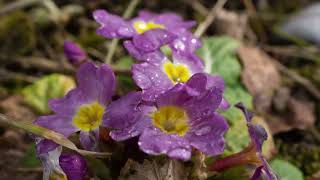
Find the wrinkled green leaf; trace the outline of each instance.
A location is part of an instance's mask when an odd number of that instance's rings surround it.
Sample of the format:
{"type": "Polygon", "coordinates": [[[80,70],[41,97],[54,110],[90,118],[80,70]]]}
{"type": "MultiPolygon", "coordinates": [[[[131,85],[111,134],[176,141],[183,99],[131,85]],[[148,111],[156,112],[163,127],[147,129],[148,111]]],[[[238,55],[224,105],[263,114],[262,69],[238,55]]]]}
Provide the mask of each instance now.
{"type": "Polygon", "coordinates": [[[252,96],[241,86],[238,86],[234,87],[227,87],[224,94],[225,97],[231,105],[229,109],[226,111],[222,113],[228,120],[231,124],[235,124],[243,119],[243,115],[241,111],[239,111],[239,109],[233,106],[235,104],[239,102],[242,102],[247,108],[252,109],[253,107],[252,100],[252,96]]]}
{"type": "Polygon", "coordinates": [[[224,155],[230,155],[239,152],[245,148],[249,143],[250,141],[249,134],[248,134],[246,121],[243,116],[242,118],[238,119],[240,121],[235,125],[230,127],[226,134],[225,139],[226,137],[226,149],[224,155]]]}
{"type": "Polygon", "coordinates": [[[276,159],[271,162],[271,166],[272,168],[281,179],[282,180],[302,180],[304,179],[301,170],[300,170],[292,164],[286,161],[278,159],[276,159]]]}
{"type": "Polygon", "coordinates": [[[33,144],[29,145],[29,146],[24,155],[20,160],[20,161],[23,166],[30,167],[35,167],[40,166],[40,162],[36,155],[36,150],[34,142],[33,144]]]}
{"type": "Polygon", "coordinates": [[[32,84],[23,89],[23,94],[25,98],[26,103],[32,107],[37,111],[42,114],[46,114],[50,112],[50,110],[48,107],[48,100],[50,99],[62,97],[68,91],[75,86],[75,84],[74,80],[67,76],[58,74],[53,74],[44,77],[32,84]]]}
{"type": "Polygon", "coordinates": [[[248,132],[243,129],[247,129],[246,122],[241,111],[233,106],[239,102],[243,102],[247,108],[252,109],[253,107],[252,101],[252,97],[243,86],[240,79],[241,71],[241,66],[239,61],[235,54],[235,50],[239,45],[237,41],[229,37],[225,36],[219,36],[215,37],[210,37],[203,39],[203,47],[199,50],[199,54],[203,59],[205,63],[205,71],[213,75],[218,75],[222,76],[225,82],[226,86],[224,96],[231,105],[229,109],[221,114],[229,121],[230,128],[226,135],[227,146],[225,155],[241,151],[244,147],[248,145],[249,139],[248,132]]]}
{"type": "Polygon", "coordinates": [[[240,83],[240,79],[241,67],[239,62],[235,55],[235,51],[238,46],[238,42],[231,38],[226,36],[222,36],[220,37],[210,37],[203,40],[203,46],[198,52],[203,59],[205,63],[205,71],[214,75],[219,75],[223,77],[227,85],[235,85],[240,83]]]}

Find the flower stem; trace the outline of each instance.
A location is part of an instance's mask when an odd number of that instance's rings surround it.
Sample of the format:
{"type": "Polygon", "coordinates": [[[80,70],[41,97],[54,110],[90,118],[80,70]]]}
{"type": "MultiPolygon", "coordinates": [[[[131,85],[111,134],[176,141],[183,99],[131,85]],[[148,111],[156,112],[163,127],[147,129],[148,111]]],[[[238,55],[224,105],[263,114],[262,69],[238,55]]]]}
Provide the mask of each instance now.
{"type": "MultiPolygon", "coordinates": [[[[109,48],[109,50],[107,56],[106,55],[105,61],[107,64],[111,64],[113,56],[117,47],[118,43],[119,43],[119,39],[113,39],[109,48]]],[[[124,13],[122,17],[124,18],[128,18],[132,15],[134,10],[140,1],[141,0],[131,0],[131,1],[124,13]]]]}
{"type": "Polygon", "coordinates": [[[248,164],[255,165],[259,165],[262,163],[261,161],[256,154],[256,150],[254,145],[252,144],[249,145],[249,146],[242,151],[238,153],[228,156],[222,159],[217,160],[211,164],[208,168],[209,171],[221,172],[222,171],[235,167],[242,165],[246,165],[248,164]]]}

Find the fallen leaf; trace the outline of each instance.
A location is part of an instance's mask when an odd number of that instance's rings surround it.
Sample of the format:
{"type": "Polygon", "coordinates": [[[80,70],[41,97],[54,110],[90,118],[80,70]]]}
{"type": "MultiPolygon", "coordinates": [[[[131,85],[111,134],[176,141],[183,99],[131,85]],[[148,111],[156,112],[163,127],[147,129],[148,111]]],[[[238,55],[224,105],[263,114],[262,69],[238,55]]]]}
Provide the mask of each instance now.
{"type": "Polygon", "coordinates": [[[315,113],[315,106],[313,102],[305,100],[301,100],[294,97],[289,97],[286,103],[286,105],[283,112],[272,116],[273,119],[269,121],[268,122],[269,125],[272,133],[275,134],[282,132],[286,132],[295,129],[305,130],[314,126],[316,120],[315,113]]]}
{"type": "Polygon", "coordinates": [[[313,126],[316,120],[315,115],[315,107],[313,102],[309,102],[304,100],[299,100],[293,97],[289,99],[288,104],[288,112],[289,114],[287,119],[286,120],[287,124],[295,128],[303,130],[313,126]]]}
{"type": "Polygon", "coordinates": [[[129,159],[121,171],[120,175],[119,180],[138,180],[136,179],[143,180],[186,180],[189,174],[187,170],[189,168],[185,168],[182,162],[177,160],[168,159],[158,160],[152,159],[154,160],[144,160],[143,164],[141,164],[135,161],[129,159]]]}
{"type": "Polygon", "coordinates": [[[260,49],[254,47],[242,45],[238,50],[238,54],[242,62],[243,66],[242,76],[242,80],[244,84],[250,93],[254,96],[254,100],[257,110],[261,112],[265,112],[270,107],[272,99],[274,92],[280,85],[281,79],[280,75],[272,61],[271,57],[270,57],[260,49]]]}

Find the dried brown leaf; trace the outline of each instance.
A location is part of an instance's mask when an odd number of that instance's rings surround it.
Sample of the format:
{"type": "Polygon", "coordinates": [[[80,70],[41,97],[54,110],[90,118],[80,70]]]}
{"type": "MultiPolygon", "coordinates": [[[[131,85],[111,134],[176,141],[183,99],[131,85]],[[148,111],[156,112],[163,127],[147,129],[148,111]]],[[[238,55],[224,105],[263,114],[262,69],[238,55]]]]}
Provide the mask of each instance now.
{"type": "Polygon", "coordinates": [[[135,161],[129,159],[126,164],[121,171],[120,175],[119,180],[138,180],[136,179],[143,180],[183,180],[187,179],[188,175],[187,168],[185,168],[183,163],[179,161],[175,160],[166,159],[163,161],[152,160],[152,161],[148,160],[144,160],[143,164],[141,164],[135,161]]]}
{"type": "Polygon", "coordinates": [[[238,54],[242,62],[243,66],[242,76],[242,80],[244,84],[250,93],[254,96],[255,100],[255,104],[258,111],[265,111],[270,107],[273,94],[275,90],[280,86],[281,78],[279,72],[275,66],[272,62],[272,58],[265,53],[261,50],[255,47],[242,45],[238,50],[238,54]]]}

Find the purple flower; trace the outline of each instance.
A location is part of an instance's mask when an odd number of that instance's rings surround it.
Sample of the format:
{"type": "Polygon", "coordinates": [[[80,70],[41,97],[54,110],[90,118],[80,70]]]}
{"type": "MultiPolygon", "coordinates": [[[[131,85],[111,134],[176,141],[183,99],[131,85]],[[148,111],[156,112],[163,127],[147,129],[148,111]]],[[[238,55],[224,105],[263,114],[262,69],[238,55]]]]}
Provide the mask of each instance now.
{"type": "Polygon", "coordinates": [[[60,166],[65,173],[68,178],[68,180],[82,180],[83,178],[87,173],[87,165],[85,160],[81,155],[77,154],[61,154],[59,158],[59,162],[60,166]]]}
{"type": "MultiPolygon", "coordinates": [[[[111,98],[115,89],[115,77],[113,72],[106,64],[98,68],[91,62],[86,62],[80,66],[77,72],[78,87],[68,92],[68,93],[64,98],[49,100],[49,106],[54,113],[53,115],[39,117],[34,123],[62,134],[67,137],[76,132],[80,131],[80,142],[83,147],[88,150],[93,150],[97,148],[97,140],[99,136],[99,128],[104,122],[103,114],[107,105],[111,98]]],[[[39,145],[38,150],[48,151],[51,150],[55,147],[47,140],[42,140],[39,145]]]]}
{"type": "Polygon", "coordinates": [[[43,179],[56,179],[67,180],[67,176],[60,166],[59,163],[59,158],[61,154],[62,150],[62,146],[58,146],[53,149],[52,150],[45,153],[39,154],[37,152],[37,155],[41,162],[43,167],[43,179]]]}
{"type": "Polygon", "coordinates": [[[115,140],[120,141],[125,140],[140,135],[138,144],[141,150],[148,154],[156,155],[161,154],[166,154],[172,158],[187,160],[191,157],[192,146],[193,147],[209,155],[216,155],[223,152],[225,143],[223,136],[228,128],[228,126],[224,118],[215,111],[221,103],[223,90],[221,89],[222,85],[218,83],[210,88],[206,89],[207,81],[197,82],[192,78],[205,78],[206,74],[194,76],[185,84],[178,83],[172,88],[168,90],[157,98],[154,104],[147,104],[143,101],[141,92],[134,92],[129,94],[114,102],[107,108],[105,116],[107,125],[113,128],[109,135],[115,140]],[[199,89],[195,88],[197,85],[193,83],[198,83],[199,89]],[[205,91],[198,91],[203,87],[205,91]]]}
{"type": "Polygon", "coordinates": [[[87,58],[87,54],[76,44],[70,41],[65,41],[64,44],[64,52],[69,62],[73,65],[77,66],[84,62],[87,58]]]}
{"type": "Polygon", "coordinates": [[[262,176],[264,180],[277,180],[279,179],[275,173],[274,173],[265,159],[262,154],[262,146],[263,142],[267,139],[267,134],[265,130],[262,126],[258,125],[254,125],[252,122],[252,113],[248,111],[242,103],[239,103],[235,106],[242,110],[246,118],[251,142],[248,147],[241,151],[237,153],[215,161],[209,166],[209,170],[212,171],[220,172],[230,168],[242,165],[252,165],[256,167],[254,174],[249,178],[252,180],[260,180],[262,176]]]}
{"type": "MultiPolygon", "coordinates": [[[[87,167],[86,162],[84,158],[78,154],[63,154],[61,155],[62,150],[62,146],[58,146],[53,149],[53,150],[43,153],[37,153],[38,158],[39,158],[42,163],[43,167],[43,179],[47,179],[76,180],[82,180],[87,173],[87,167]]],[[[36,141],[39,141],[41,138],[36,137],[36,141]]]]}
{"type": "Polygon", "coordinates": [[[139,54],[135,49],[131,42],[127,41],[125,45],[131,52],[135,57],[141,60],[141,63],[132,65],[133,78],[136,84],[142,89],[143,95],[143,99],[147,101],[154,101],[158,96],[178,83],[186,83],[194,74],[198,73],[203,72],[203,64],[200,59],[192,58],[185,56],[181,56],[177,55],[173,57],[171,62],[160,50],[145,54],[139,54]]]}
{"type": "Polygon", "coordinates": [[[180,36],[180,34],[185,32],[195,24],[194,21],[185,21],[179,16],[173,13],[167,13],[157,14],[145,11],[140,11],[139,16],[130,20],[126,20],[118,16],[110,14],[104,10],[96,10],[93,14],[94,19],[101,25],[97,32],[99,34],[107,38],[120,38],[131,39],[134,46],[140,51],[145,53],[150,52],[156,50],[163,45],[170,43],[180,36]]]}
{"type": "Polygon", "coordinates": [[[267,140],[268,135],[264,128],[262,126],[258,125],[254,125],[252,122],[252,118],[253,116],[251,112],[247,110],[245,106],[241,103],[239,103],[235,106],[242,110],[247,121],[248,129],[251,140],[252,145],[253,144],[256,155],[260,160],[260,164],[256,169],[253,175],[250,179],[253,180],[259,180],[262,176],[266,180],[275,180],[279,179],[275,173],[272,170],[265,158],[263,157],[262,152],[262,146],[264,141],[267,140]]]}

